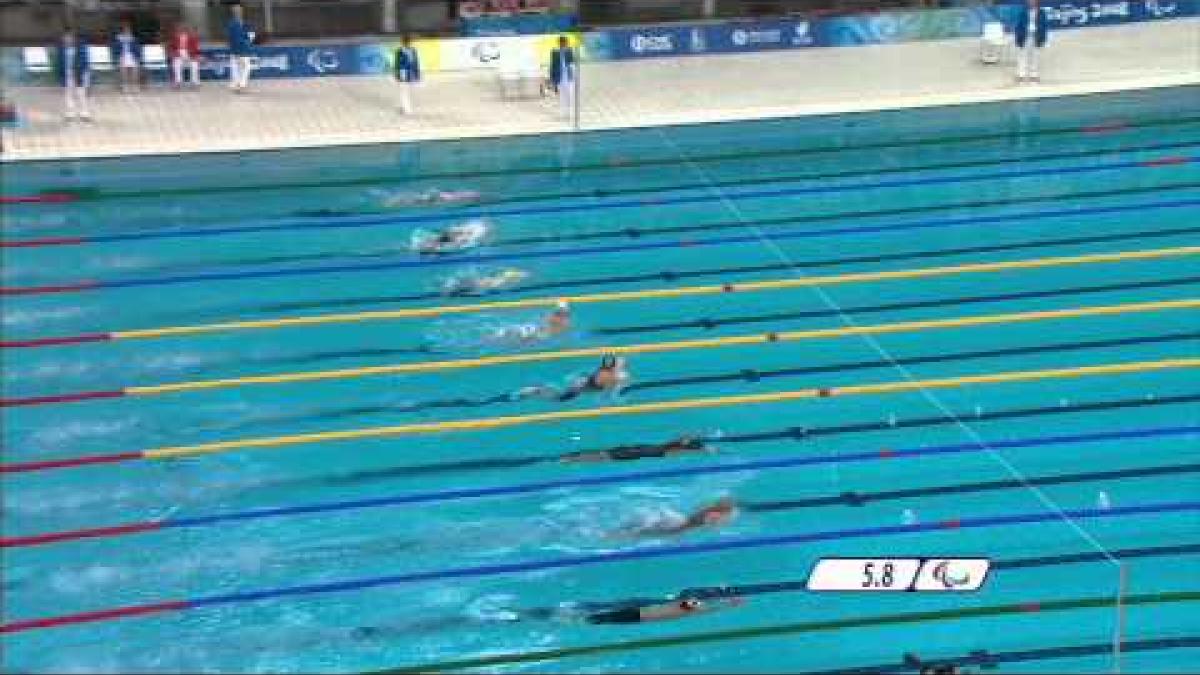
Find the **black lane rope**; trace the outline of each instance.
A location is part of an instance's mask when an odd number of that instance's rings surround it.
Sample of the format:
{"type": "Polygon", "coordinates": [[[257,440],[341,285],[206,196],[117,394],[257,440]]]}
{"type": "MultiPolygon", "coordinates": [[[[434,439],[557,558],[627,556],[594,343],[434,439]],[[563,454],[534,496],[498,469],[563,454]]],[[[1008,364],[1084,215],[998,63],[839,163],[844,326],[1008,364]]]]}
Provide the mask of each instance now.
{"type": "MultiPolygon", "coordinates": [[[[521,175],[556,174],[565,171],[577,172],[658,166],[678,166],[682,161],[676,156],[616,162],[610,161],[586,164],[537,167],[521,167],[421,174],[417,176],[372,176],[352,179],[309,181],[285,183],[245,183],[227,186],[200,186],[147,190],[108,191],[93,186],[70,189],[55,189],[55,193],[72,195],[77,199],[93,200],[196,195],[223,192],[254,192],[263,190],[338,187],[384,184],[398,180],[417,181],[495,177],[509,178],[521,175]]],[[[1017,132],[1011,131],[898,141],[881,141],[847,146],[831,145],[812,147],[733,152],[689,156],[687,161],[701,163],[748,159],[758,159],[896,148],[962,144],[976,141],[1005,140],[1015,138],[1088,133],[1088,128],[1070,127],[1017,132]]],[[[1200,120],[1200,116],[1143,120],[1120,125],[1119,131],[1148,128],[1185,126],[1200,120]]]]}
{"type": "MultiPolygon", "coordinates": [[[[717,231],[754,226],[762,227],[820,222],[833,222],[874,217],[917,214],[955,209],[966,209],[1038,203],[1053,203],[1067,200],[1141,194],[1199,187],[1197,181],[1172,184],[1070,193],[1048,196],[966,201],[956,203],[854,211],[839,213],[757,219],[752,221],[728,220],[697,224],[647,228],[628,226],[619,229],[573,234],[559,234],[509,238],[487,243],[490,249],[543,244],[578,242],[620,238],[635,239],[673,234],[717,231]]],[[[178,271],[313,261],[352,260],[368,260],[393,256],[400,252],[395,246],[359,252],[319,253],[251,257],[217,261],[141,266],[140,271],[178,271]]],[[[444,296],[435,293],[430,295],[435,298],[444,296]]]]}
{"type": "MultiPolygon", "coordinates": [[[[963,247],[872,256],[862,256],[800,263],[810,269],[847,264],[904,260],[915,260],[990,251],[1008,251],[1047,246],[1111,242],[1125,239],[1165,237],[1194,232],[1196,227],[1184,227],[1126,233],[1067,237],[1049,240],[1030,240],[992,246],[963,247]]],[[[653,282],[671,283],[682,280],[736,274],[769,272],[791,269],[794,265],[778,263],[683,270],[669,269],[647,273],[601,276],[523,284],[512,289],[488,293],[488,298],[543,291],[556,291],[599,286],[653,282]]],[[[240,315],[249,312],[273,312],[382,305],[443,299],[450,296],[437,290],[417,293],[380,295],[321,300],[248,305],[233,310],[240,315]]],[[[1162,191],[1157,188],[1136,188],[1127,192],[1143,192],[1162,191]]],[[[1010,201],[1054,201],[1061,197],[1010,201]]],[[[775,219],[771,222],[793,222],[804,218],[775,219]]],[[[745,223],[732,222],[728,226],[745,227],[745,223]]],[[[1185,188],[1200,187],[1200,183],[1180,186],[1185,188]]],[[[757,227],[768,221],[752,221],[757,227]]],[[[472,264],[471,260],[463,259],[464,266],[472,264]]],[[[1068,196],[1101,196],[1097,193],[1090,195],[1072,195],[1068,196]]]]}
{"type": "MultiPolygon", "coordinates": [[[[564,455],[528,455],[513,457],[499,457],[449,461],[349,472],[331,476],[323,476],[276,481],[255,487],[293,487],[350,486],[376,481],[453,473],[513,469],[541,463],[559,462],[564,455]]],[[[820,438],[904,429],[926,428],[959,424],[959,417],[943,415],[862,422],[828,426],[798,427],[729,435],[706,440],[721,444],[755,443],[781,440],[804,441],[820,438]]],[[[1078,414],[1140,409],[1200,402],[1200,392],[1169,396],[1125,398],[1077,404],[980,411],[970,415],[973,422],[1026,419],[1078,414]]]]}

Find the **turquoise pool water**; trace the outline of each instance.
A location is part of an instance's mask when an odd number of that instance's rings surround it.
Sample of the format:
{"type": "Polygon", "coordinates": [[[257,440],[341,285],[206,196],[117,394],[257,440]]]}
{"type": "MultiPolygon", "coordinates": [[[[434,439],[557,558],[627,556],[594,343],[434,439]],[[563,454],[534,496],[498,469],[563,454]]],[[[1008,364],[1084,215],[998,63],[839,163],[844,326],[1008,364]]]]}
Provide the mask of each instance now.
{"type": "Polygon", "coordinates": [[[5,196],[69,194],[67,199],[4,205],[4,463],[3,481],[5,672],[329,672],[472,665],[493,672],[730,672],[905,671],[904,654],[1007,672],[1188,672],[1200,656],[1200,435],[1196,298],[1200,191],[1200,89],[1174,89],[1044,101],[577,135],[229,155],[20,164],[4,167],[5,196]],[[795,589],[820,556],[989,556],[997,567],[983,590],[970,594],[818,594],[795,589]],[[599,626],[578,618],[587,610],[724,586],[748,587],[744,605],[671,622],[599,626]],[[618,398],[590,394],[565,402],[510,395],[526,386],[560,385],[590,371],[609,347],[627,347],[632,383],[618,398]],[[665,441],[682,434],[702,435],[716,453],[609,463],[560,463],[566,453],[665,441]],[[491,222],[490,240],[474,251],[429,259],[409,251],[414,233],[477,218],[491,222]],[[727,495],[741,506],[734,522],[681,535],[621,536],[620,531],[687,513],[727,495]],[[495,331],[540,320],[558,297],[574,298],[570,331],[541,341],[495,340],[495,331]],[[445,296],[447,277],[502,268],[528,274],[514,287],[481,296],[445,296]],[[479,204],[384,208],[387,194],[435,189],[479,191],[479,204]],[[790,399],[648,408],[649,404],[801,391],[790,399]],[[136,387],[217,380],[223,385],[172,392],[136,387]],[[508,425],[476,430],[441,423],[500,418],[508,425]],[[79,616],[88,612],[146,605],[140,615],[79,616]],[[196,453],[204,444],[244,440],[250,445],[196,453]],[[67,467],[52,462],[98,456],[110,461],[67,467]],[[203,328],[170,334],[129,332],[183,326],[203,328]],[[183,448],[184,457],[153,457],[160,448],[183,448]],[[377,372],[365,367],[432,364],[377,372]]]}

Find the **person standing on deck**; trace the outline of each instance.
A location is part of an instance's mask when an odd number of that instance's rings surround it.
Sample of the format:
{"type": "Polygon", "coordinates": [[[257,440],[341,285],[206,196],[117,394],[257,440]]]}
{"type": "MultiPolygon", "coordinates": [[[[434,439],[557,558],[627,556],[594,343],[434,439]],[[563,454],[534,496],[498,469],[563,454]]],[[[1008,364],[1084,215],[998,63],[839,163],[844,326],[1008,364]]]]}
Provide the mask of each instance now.
{"type": "Polygon", "coordinates": [[[416,49],[412,46],[410,36],[405,36],[400,47],[394,53],[394,75],[401,88],[400,111],[405,115],[413,113],[412,94],[412,89],[421,79],[421,72],[419,55],[416,49]]]}
{"type": "Polygon", "coordinates": [[[1040,82],[1039,72],[1040,50],[1045,46],[1048,36],[1048,22],[1045,13],[1041,10],[1039,0],[1027,0],[1024,10],[1018,17],[1014,30],[1014,37],[1018,52],[1017,57],[1017,82],[1040,82]]]}
{"type": "Polygon", "coordinates": [[[67,28],[60,40],[55,64],[59,81],[64,88],[65,100],[64,118],[70,120],[75,118],[90,121],[91,117],[88,106],[87,93],[91,77],[89,56],[86,45],[79,40],[74,30],[67,28]]]}
{"type": "Polygon", "coordinates": [[[232,15],[227,25],[227,37],[230,53],[229,67],[230,71],[230,88],[236,93],[244,93],[248,85],[251,69],[251,57],[253,50],[254,34],[244,21],[244,10],[242,4],[236,4],[231,6],[232,15]]]}
{"type": "Polygon", "coordinates": [[[570,46],[568,38],[560,35],[558,42],[558,47],[552,51],[549,78],[552,90],[558,94],[562,115],[565,120],[570,121],[573,117],[576,102],[575,97],[575,90],[578,74],[576,53],[570,46]]]}

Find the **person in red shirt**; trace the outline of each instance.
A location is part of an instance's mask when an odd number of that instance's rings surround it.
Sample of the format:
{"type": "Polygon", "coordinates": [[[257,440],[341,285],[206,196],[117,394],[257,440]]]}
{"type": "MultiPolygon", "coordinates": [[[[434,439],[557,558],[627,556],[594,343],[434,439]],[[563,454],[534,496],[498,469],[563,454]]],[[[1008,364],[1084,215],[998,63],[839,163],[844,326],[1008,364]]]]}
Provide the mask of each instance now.
{"type": "Polygon", "coordinates": [[[199,64],[200,46],[198,34],[185,24],[181,23],[176,25],[175,29],[171,36],[168,50],[173,69],[173,79],[175,86],[182,86],[184,79],[184,72],[185,68],[189,69],[191,74],[191,82],[193,86],[199,85],[199,64]]]}

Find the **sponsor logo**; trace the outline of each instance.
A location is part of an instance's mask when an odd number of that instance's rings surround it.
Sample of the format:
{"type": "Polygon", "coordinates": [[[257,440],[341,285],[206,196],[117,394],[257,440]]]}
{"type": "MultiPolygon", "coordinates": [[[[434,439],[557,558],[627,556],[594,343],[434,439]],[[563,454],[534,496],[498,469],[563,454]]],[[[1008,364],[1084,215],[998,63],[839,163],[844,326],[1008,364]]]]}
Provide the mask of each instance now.
{"type": "Polygon", "coordinates": [[[755,30],[735,29],[732,33],[731,38],[733,43],[738,46],[748,46],[764,44],[778,44],[783,42],[783,29],[775,29],[755,30]]]}
{"type": "MultiPolygon", "coordinates": [[[[1043,7],[1044,11],[1048,20],[1063,26],[1074,25],[1085,25],[1093,21],[1109,18],[1128,18],[1132,15],[1131,4],[1128,0],[1123,0],[1118,2],[1097,2],[1085,5],[1063,4],[1053,7],[1043,7]]],[[[1152,12],[1149,6],[1151,2],[1158,4],[1157,0],[1144,0],[1147,10],[1152,12]]],[[[1161,3],[1166,5],[1171,3],[1161,3]]]]}
{"type": "Polygon", "coordinates": [[[275,56],[251,57],[251,66],[256,69],[275,70],[286,72],[290,70],[289,57],[285,54],[280,54],[275,56]]]}
{"type": "Polygon", "coordinates": [[[630,40],[630,47],[633,52],[638,53],[645,53],[668,52],[675,51],[676,47],[673,37],[667,34],[661,35],[645,35],[639,34],[633,36],[630,40]]]}
{"type": "Polygon", "coordinates": [[[473,59],[482,64],[488,64],[499,60],[501,56],[501,48],[499,43],[494,41],[481,41],[474,44],[471,49],[471,55],[473,59]]]}
{"type": "Polygon", "coordinates": [[[1144,0],[1144,7],[1147,13],[1157,18],[1160,17],[1174,15],[1178,13],[1178,3],[1174,2],[1169,2],[1162,0],[1144,0]]]}
{"type": "Polygon", "coordinates": [[[309,66],[316,72],[320,74],[327,72],[336,71],[339,67],[339,63],[336,52],[330,50],[316,49],[309,52],[306,60],[309,66]]]}
{"type": "Polygon", "coordinates": [[[814,38],[810,30],[810,25],[807,21],[797,22],[793,28],[792,45],[810,45],[814,43],[814,38]]]}

